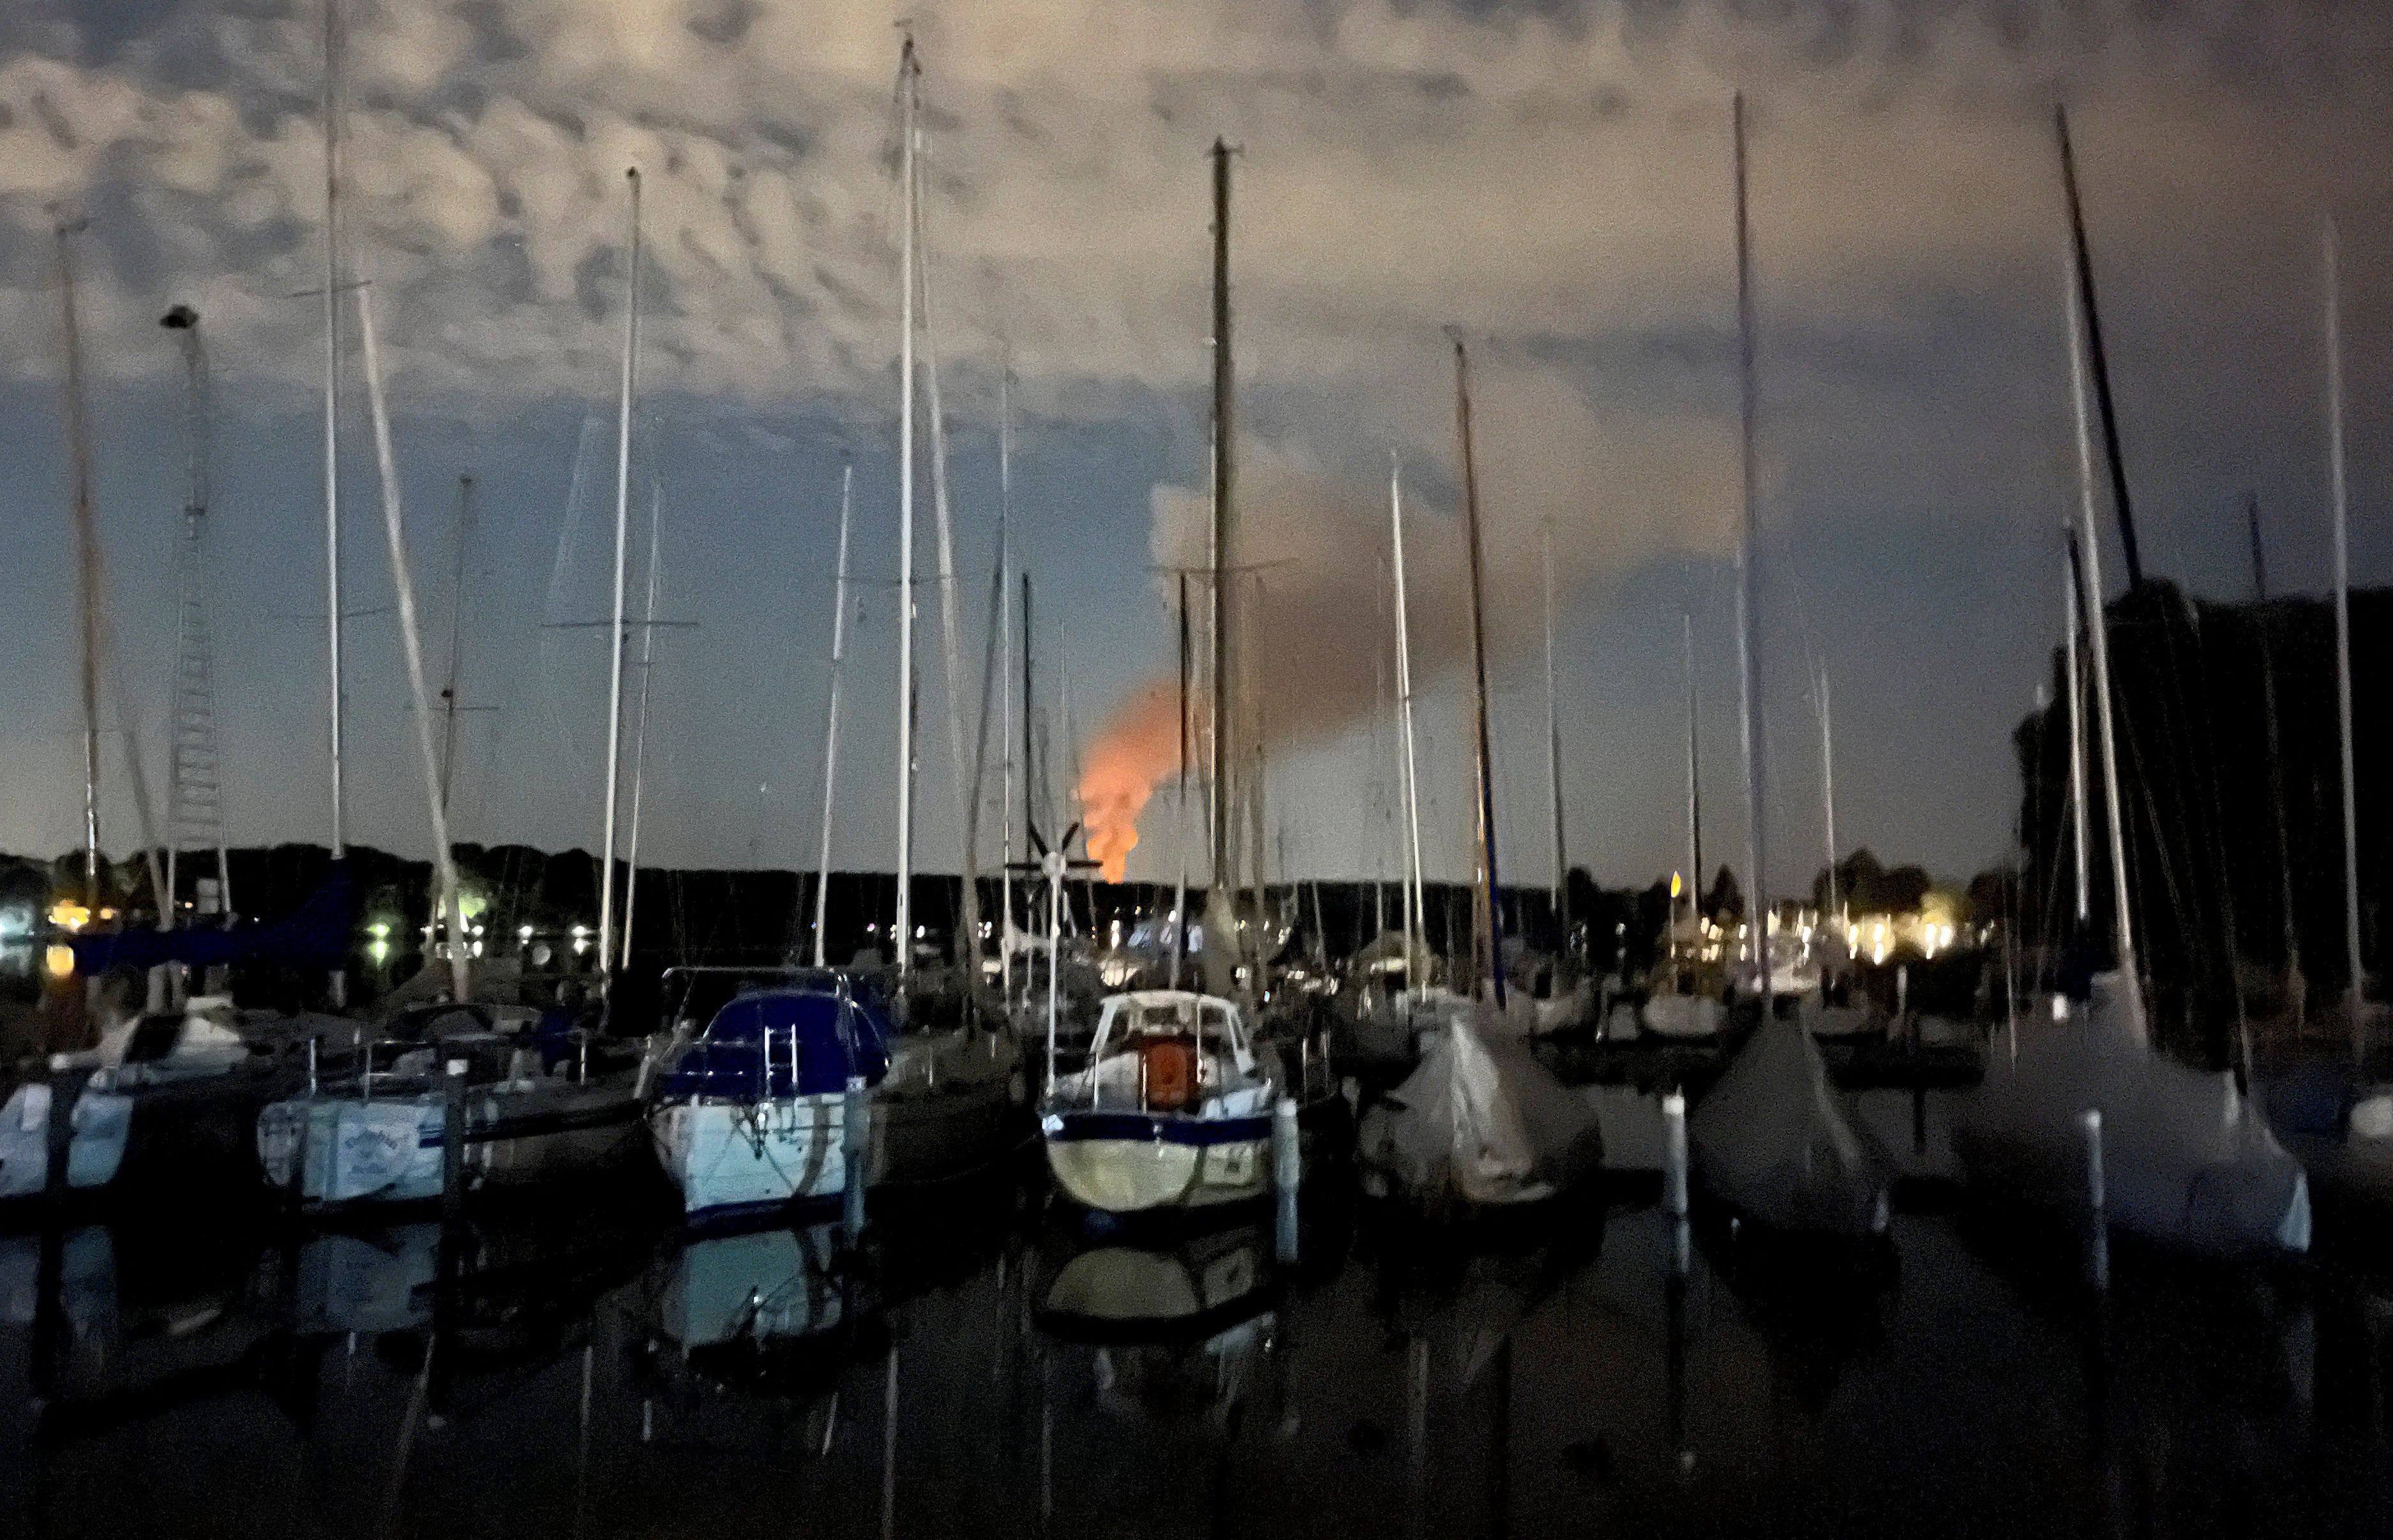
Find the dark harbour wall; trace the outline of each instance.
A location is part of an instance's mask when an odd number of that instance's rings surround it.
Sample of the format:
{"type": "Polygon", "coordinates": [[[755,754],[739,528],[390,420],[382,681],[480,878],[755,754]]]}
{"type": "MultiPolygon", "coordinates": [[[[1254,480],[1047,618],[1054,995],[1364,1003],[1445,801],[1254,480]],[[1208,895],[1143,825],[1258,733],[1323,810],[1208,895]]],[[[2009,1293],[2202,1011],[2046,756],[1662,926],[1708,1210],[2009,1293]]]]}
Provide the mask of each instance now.
{"type": "MultiPolygon", "coordinates": [[[[2307,988],[2307,1015],[2315,1023],[2331,1011],[2349,983],[2344,937],[2343,831],[2333,603],[2305,596],[2226,604],[2195,599],[2156,580],[2108,606],[2131,915],[2157,998],[2159,1026],[2180,1050],[2224,1064],[2233,1042],[2238,989],[2247,1015],[2274,1024],[2288,1018],[2307,988]]],[[[2070,944],[2074,924],[2073,847],[2069,807],[2069,726],[2063,651],[2054,648],[2050,706],[2025,718],[2014,735],[2024,785],[2019,828],[2028,855],[2020,894],[2025,937],[2058,951],[2070,944]]],[[[2381,969],[2393,828],[2383,801],[2393,657],[2393,592],[2360,591],[2351,602],[2362,970],[2372,981],[2381,969]]],[[[2089,672],[2086,733],[2093,949],[2108,954],[2113,904],[2089,672]]]]}

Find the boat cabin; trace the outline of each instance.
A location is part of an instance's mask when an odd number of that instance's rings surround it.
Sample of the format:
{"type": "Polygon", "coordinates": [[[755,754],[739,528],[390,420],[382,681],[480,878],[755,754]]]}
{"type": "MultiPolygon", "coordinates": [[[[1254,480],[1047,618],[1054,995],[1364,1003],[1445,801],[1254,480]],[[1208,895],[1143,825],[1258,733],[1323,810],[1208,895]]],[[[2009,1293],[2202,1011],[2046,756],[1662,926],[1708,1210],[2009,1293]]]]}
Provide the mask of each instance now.
{"type": "Polygon", "coordinates": [[[1234,1002],[1186,991],[1155,990],[1112,995],[1104,1001],[1092,1049],[1087,1085],[1092,1101],[1112,1102],[1130,1091],[1147,1111],[1188,1111],[1255,1074],[1256,1061],[1242,1015],[1234,1002]]]}
{"type": "Polygon", "coordinates": [[[789,983],[743,989],[717,1010],[707,1025],[679,1056],[659,1090],[662,1097],[743,1102],[844,1093],[849,1077],[861,1074],[869,1084],[878,1085],[888,1072],[890,1029],[871,1000],[862,998],[836,975],[824,974],[789,983]]]}

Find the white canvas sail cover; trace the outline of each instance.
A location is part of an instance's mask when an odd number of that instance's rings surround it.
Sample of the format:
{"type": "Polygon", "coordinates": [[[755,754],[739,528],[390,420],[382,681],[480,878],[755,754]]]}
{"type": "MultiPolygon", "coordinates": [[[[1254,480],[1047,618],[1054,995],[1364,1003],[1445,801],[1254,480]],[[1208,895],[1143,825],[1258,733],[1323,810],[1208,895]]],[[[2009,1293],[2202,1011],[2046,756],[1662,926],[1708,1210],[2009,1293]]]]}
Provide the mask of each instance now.
{"type": "Polygon", "coordinates": [[[1786,1231],[1865,1234],[1881,1232],[1887,1224],[1889,1175],[1883,1160],[1855,1134],[1817,1049],[1802,1026],[1769,1015],[1690,1117],[1688,1135],[1693,1166],[1706,1190],[1753,1220],[1786,1231]]]}
{"type": "Polygon", "coordinates": [[[2100,1111],[2106,1218],[2115,1227],[2160,1242],[2217,1256],[2308,1249],[2310,1211],[2305,1174],[2226,1074],[2208,1074],[2154,1053],[2111,1024],[2099,1001],[2087,1020],[2022,1038],[2017,1060],[1992,1054],[1983,1086],[1955,1115],[1955,1147],[1970,1180],[2004,1195],[2084,1218],[2088,1214],[2086,1110],[2100,1111]]]}
{"type": "Polygon", "coordinates": [[[1552,1195],[1596,1170],[1602,1157],[1600,1127],[1591,1109],[1568,1090],[1513,1038],[1490,1032],[1478,1016],[1457,1014],[1442,1031],[1423,1034],[1421,1062],[1409,1077],[1366,1115],[1361,1132],[1362,1157],[1408,1195],[1494,1205],[1533,1202],[1552,1195]]]}

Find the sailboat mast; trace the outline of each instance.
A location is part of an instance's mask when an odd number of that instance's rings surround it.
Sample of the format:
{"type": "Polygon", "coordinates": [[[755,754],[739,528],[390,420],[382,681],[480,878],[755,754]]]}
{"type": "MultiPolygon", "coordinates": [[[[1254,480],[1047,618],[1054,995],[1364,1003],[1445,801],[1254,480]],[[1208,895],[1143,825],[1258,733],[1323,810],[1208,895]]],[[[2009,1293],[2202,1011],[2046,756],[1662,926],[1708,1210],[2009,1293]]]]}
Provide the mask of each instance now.
{"type": "Polygon", "coordinates": [[[445,811],[451,804],[462,672],[462,621],[474,481],[470,475],[460,475],[455,527],[451,600],[451,621],[446,685],[442,692],[443,731],[439,766],[438,798],[445,811]]]}
{"type": "Polygon", "coordinates": [[[901,981],[910,976],[913,935],[911,906],[915,664],[913,659],[915,621],[914,582],[916,254],[916,66],[914,39],[909,29],[902,43],[900,69],[901,282],[900,401],[900,630],[897,755],[898,794],[895,921],[893,929],[896,972],[901,981]]]}
{"type": "Polygon", "coordinates": [[[65,367],[63,411],[72,477],[72,511],[77,559],[77,608],[79,627],[79,687],[83,723],[84,791],[84,863],[85,903],[95,920],[102,905],[98,832],[100,622],[101,578],[90,435],[85,400],[75,283],[71,247],[73,228],[62,223],[56,231],[65,367]]]}
{"type": "Polygon", "coordinates": [[[2072,396],[2079,472],[2079,546],[2086,584],[2083,603],[2090,646],[2112,872],[2117,958],[2130,1035],[2139,1042],[2147,1038],[2139,966],[2136,956],[2128,887],[2105,610],[2095,512],[2095,490],[2091,435],[2086,408],[2086,358],[2081,340],[2079,291],[2073,286],[2064,291],[2073,384],[2072,396]]]}
{"type": "Polygon", "coordinates": [[[1767,1008],[1770,996],[1769,923],[1771,908],[1766,884],[1765,747],[1761,688],[1761,595],[1756,452],[1755,322],[1748,210],[1748,184],[1745,102],[1741,92],[1733,99],[1736,261],[1740,382],[1743,528],[1739,607],[1744,750],[1748,818],[1748,885],[1747,916],[1755,992],[1767,1008]]]}
{"type": "Polygon", "coordinates": [[[633,771],[625,871],[623,924],[621,949],[621,967],[629,970],[633,945],[644,790],[645,746],[647,736],[654,661],[660,500],[652,476],[650,525],[644,607],[642,650],[633,762],[633,771]]]}
{"type": "Polygon", "coordinates": [[[1234,524],[1233,506],[1234,470],[1233,436],[1234,385],[1228,271],[1230,228],[1230,149],[1218,137],[1211,149],[1214,216],[1212,293],[1213,364],[1210,512],[1210,643],[1211,877],[1217,923],[1228,922],[1227,905],[1234,900],[1231,861],[1234,813],[1231,782],[1229,586],[1234,524]]]}
{"type": "Polygon", "coordinates": [[[2364,1058],[2366,1044],[2359,900],[2350,641],[2347,468],[2338,237],[2332,215],[2324,221],[2322,234],[2324,274],[2331,490],[2334,516],[2338,718],[2343,822],[2343,888],[2351,1045],[2355,1062],[2364,1058]]]}
{"type": "MultiPolygon", "coordinates": [[[[324,155],[325,235],[322,300],[324,327],[324,381],[322,403],[322,467],[326,554],[331,821],[331,858],[337,863],[346,856],[344,772],[344,637],[338,450],[341,338],[340,307],[341,247],[339,222],[341,77],[345,41],[338,0],[325,0],[322,128],[324,155]]],[[[334,1004],[340,1005],[345,993],[343,971],[335,970],[333,980],[334,1004]]]]}
{"type": "Polygon", "coordinates": [[[1184,570],[1177,574],[1177,710],[1178,747],[1174,812],[1178,868],[1172,910],[1168,923],[1159,929],[1170,945],[1167,986],[1176,991],[1181,985],[1189,872],[1187,815],[1188,769],[1190,754],[1189,687],[1192,660],[1188,577],[1184,570]]]}
{"type": "Polygon", "coordinates": [[[999,929],[1001,977],[1000,998],[1011,989],[1011,962],[1014,948],[1013,864],[1013,790],[1015,776],[1013,678],[1014,634],[1009,591],[1012,585],[1010,502],[1011,497],[1011,362],[1000,368],[999,455],[1000,490],[999,530],[999,578],[994,599],[1002,655],[996,690],[1000,698],[1000,879],[1001,918],[999,929]]]}
{"type": "Polygon", "coordinates": [[[405,541],[402,506],[377,347],[371,286],[360,284],[357,290],[360,335],[379,476],[386,545],[401,634],[402,657],[414,710],[415,736],[429,815],[440,911],[444,914],[451,998],[460,1003],[471,998],[469,948],[462,910],[462,892],[440,791],[412,569],[405,541]]]}
{"type": "Polygon", "coordinates": [[[1474,957],[1474,974],[1488,979],[1494,1002],[1499,1011],[1507,1004],[1500,946],[1500,917],[1494,899],[1498,881],[1493,802],[1493,783],[1483,594],[1482,548],[1466,347],[1458,333],[1452,336],[1456,366],[1458,444],[1468,546],[1469,601],[1473,660],[1473,707],[1478,839],[1473,949],[1485,948],[1484,960],[1474,957]]]}
{"type": "Polygon", "coordinates": [[[2065,663],[2070,737],[2069,794],[2072,813],[2076,922],[2081,931],[2089,922],[2090,904],[2086,785],[2084,772],[2084,709],[2079,642],[2081,624],[2076,566],[2075,533],[2071,533],[2070,568],[2065,588],[2065,663]]]}
{"type": "Polygon", "coordinates": [[[2089,364],[2104,437],[2105,451],[2129,591],[2141,590],[2142,573],[2136,529],[2124,465],[2115,408],[2100,320],[2065,107],[2055,106],[2055,119],[2071,236],[2071,250],[2076,296],[2083,313],[2085,361],[2089,364]]]}
{"type": "Polygon", "coordinates": [[[1837,868],[1838,844],[1836,834],[1831,687],[1829,676],[1824,664],[1818,675],[1818,700],[1821,732],[1824,838],[1826,859],[1826,909],[1822,918],[1824,925],[1840,916],[1837,868]]]}
{"type": "Polygon", "coordinates": [[[2250,535],[2263,701],[2273,824],[2281,882],[2281,910],[2288,986],[2296,1021],[2301,1020],[2306,1005],[2307,988],[2302,968],[2300,941],[2295,916],[2295,886],[2289,854],[2280,726],[2277,710],[2270,620],[2267,608],[2268,590],[2259,507],[2256,495],[2247,493],[2246,509],[2250,535]]]}
{"type": "Polygon", "coordinates": [[[823,808],[819,838],[814,924],[813,962],[817,969],[827,966],[827,914],[840,707],[848,594],[853,466],[843,466],[834,620],[825,739],[825,764],[823,777],[823,808]]]}
{"type": "Polygon", "coordinates": [[[1399,705],[1402,737],[1402,790],[1406,807],[1407,865],[1406,896],[1406,985],[1417,996],[1423,985],[1415,975],[1419,971],[1421,934],[1426,920],[1416,750],[1415,707],[1410,662],[1407,589],[1405,556],[1401,470],[1392,455],[1391,488],[1392,537],[1399,705]]]}
{"type": "Polygon", "coordinates": [[[1682,615],[1686,698],[1687,750],[1687,822],[1690,863],[1687,882],[1687,894],[1690,916],[1700,916],[1703,870],[1701,838],[1697,685],[1694,669],[1691,614],[1682,615]]]}
{"type": "Polygon", "coordinates": [[[610,984],[614,962],[614,912],[616,834],[620,798],[621,745],[622,716],[622,679],[626,641],[626,594],[630,450],[639,322],[642,245],[639,174],[635,166],[625,173],[630,197],[630,244],[626,332],[621,369],[619,398],[614,552],[609,633],[609,683],[602,855],[599,868],[600,914],[598,955],[602,991],[610,984]]]}
{"type": "Polygon", "coordinates": [[[1544,655],[1549,758],[1549,785],[1554,881],[1551,902],[1559,949],[1565,954],[1569,949],[1568,872],[1565,845],[1555,658],[1555,614],[1550,521],[1542,526],[1544,625],[1544,655]]]}

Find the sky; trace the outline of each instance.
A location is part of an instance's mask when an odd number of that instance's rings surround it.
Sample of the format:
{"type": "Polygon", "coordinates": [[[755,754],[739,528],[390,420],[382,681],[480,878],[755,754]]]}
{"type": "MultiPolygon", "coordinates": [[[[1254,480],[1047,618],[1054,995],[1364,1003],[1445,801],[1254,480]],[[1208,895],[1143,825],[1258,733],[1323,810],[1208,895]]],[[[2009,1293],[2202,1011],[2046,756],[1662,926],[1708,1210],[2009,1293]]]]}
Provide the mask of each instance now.
{"type": "MultiPolygon", "coordinates": [[[[1689,631],[1711,859],[1742,849],[1734,564],[1740,511],[1730,98],[1749,98],[1763,654],[1773,885],[1808,883],[1824,851],[1815,676],[1831,681],[1837,842],[1959,879],[2007,856],[2018,799],[2010,737],[2061,629],[2060,520],[2074,506],[2053,104],[2069,104],[2147,569],[2212,596],[2248,593],[2243,494],[2261,499],[2274,588],[2319,591],[2330,582],[2321,220],[2342,230],[2354,581],[2393,581],[2387,520],[2393,19],[2341,0],[1510,5],[1493,0],[1023,0],[999,7],[920,1],[930,346],[941,367],[969,713],[1000,501],[1035,592],[1038,685],[1059,763],[1174,668],[1167,568],[1194,550],[1209,450],[1209,143],[1236,145],[1232,253],[1246,560],[1257,569],[1274,820],[1293,876],[1400,873],[1386,568],[1390,460],[1403,471],[1420,683],[1423,843],[1433,877],[1465,872],[1471,829],[1449,326],[1471,345],[1493,646],[1498,849],[1508,881],[1550,881],[1542,620],[1552,578],[1567,858],[1608,882],[1644,882],[1683,862],[1689,631]],[[998,380],[1011,369],[1012,486],[1000,498],[998,380]]],[[[594,849],[600,838],[614,502],[615,399],[627,285],[627,166],[642,171],[647,259],[629,541],[635,607],[656,516],[660,629],[641,795],[643,860],[686,865],[811,865],[819,828],[842,466],[852,463],[855,580],[832,851],[842,868],[891,867],[896,795],[897,7],[831,0],[348,0],[347,268],[373,285],[405,531],[436,685],[462,642],[456,837],[594,849]],[[457,477],[478,489],[460,566],[457,477]]],[[[56,228],[72,234],[112,632],[102,838],[121,853],[139,840],[122,750],[163,769],[187,447],[169,304],[197,308],[215,370],[208,598],[229,833],[237,843],[328,838],[322,497],[323,10],[274,0],[19,0],[0,25],[0,849],[55,853],[79,841],[82,790],[56,228]]],[[[428,846],[354,317],[347,308],[341,454],[351,838],[421,855],[428,846]]],[[[920,590],[921,866],[954,869],[958,825],[936,582],[920,590]]],[[[1131,876],[1169,880],[1181,860],[1170,792],[1150,803],[1131,876]]],[[[938,570],[926,472],[918,561],[938,570]]]]}

